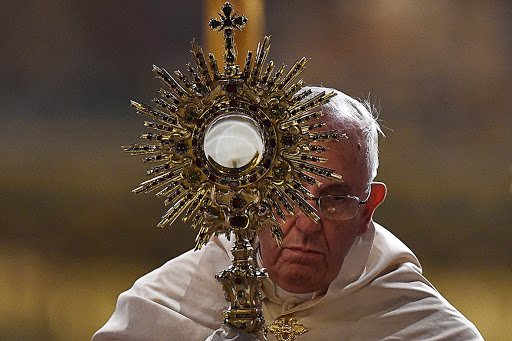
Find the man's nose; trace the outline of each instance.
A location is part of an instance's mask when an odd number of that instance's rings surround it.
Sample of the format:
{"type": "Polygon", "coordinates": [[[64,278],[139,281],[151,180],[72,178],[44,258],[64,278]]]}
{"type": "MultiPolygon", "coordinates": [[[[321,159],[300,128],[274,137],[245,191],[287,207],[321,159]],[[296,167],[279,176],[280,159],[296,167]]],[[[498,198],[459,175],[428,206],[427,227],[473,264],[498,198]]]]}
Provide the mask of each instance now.
{"type": "Polygon", "coordinates": [[[310,218],[301,211],[297,209],[296,215],[297,213],[297,217],[295,219],[294,227],[300,230],[302,233],[307,234],[311,234],[321,230],[322,226],[320,222],[321,221],[316,222],[310,218]]]}

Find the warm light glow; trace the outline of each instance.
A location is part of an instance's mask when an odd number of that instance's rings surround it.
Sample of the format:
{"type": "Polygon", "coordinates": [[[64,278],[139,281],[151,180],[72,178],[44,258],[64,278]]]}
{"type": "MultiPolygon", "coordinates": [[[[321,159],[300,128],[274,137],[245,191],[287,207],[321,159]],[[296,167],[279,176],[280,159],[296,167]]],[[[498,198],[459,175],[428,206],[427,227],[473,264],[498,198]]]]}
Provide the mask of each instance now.
{"type": "Polygon", "coordinates": [[[206,134],[205,138],[204,149],[206,156],[211,158],[220,165],[229,168],[238,168],[248,165],[257,155],[262,155],[264,148],[262,136],[257,127],[249,117],[238,115],[228,115],[218,119],[217,121],[213,122],[206,134]]]}

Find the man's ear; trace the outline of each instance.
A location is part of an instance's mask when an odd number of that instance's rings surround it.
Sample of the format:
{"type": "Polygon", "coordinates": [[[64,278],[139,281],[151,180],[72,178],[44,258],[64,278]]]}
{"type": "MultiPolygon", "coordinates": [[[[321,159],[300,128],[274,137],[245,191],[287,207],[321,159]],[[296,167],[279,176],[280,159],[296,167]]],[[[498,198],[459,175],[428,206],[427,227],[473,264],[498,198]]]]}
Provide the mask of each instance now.
{"type": "Polygon", "coordinates": [[[371,219],[375,210],[384,200],[386,196],[387,188],[385,184],[381,182],[372,182],[371,187],[371,193],[366,204],[363,205],[363,211],[361,217],[361,224],[357,235],[359,236],[364,234],[368,230],[371,219]]]}

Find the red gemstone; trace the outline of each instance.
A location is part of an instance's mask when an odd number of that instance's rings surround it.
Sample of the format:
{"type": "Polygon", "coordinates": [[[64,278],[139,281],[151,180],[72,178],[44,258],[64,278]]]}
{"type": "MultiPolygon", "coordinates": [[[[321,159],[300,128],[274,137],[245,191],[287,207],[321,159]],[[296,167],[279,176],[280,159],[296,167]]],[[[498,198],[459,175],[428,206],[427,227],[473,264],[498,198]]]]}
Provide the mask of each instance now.
{"type": "Polygon", "coordinates": [[[247,217],[243,215],[238,215],[240,216],[233,216],[230,221],[230,225],[235,228],[242,228],[246,226],[247,222],[247,217]]]}
{"type": "Polygon", "coordinates": [[[295,141],[294,137],[290,134],[285,134],[282,138],[282,142],[285,146],[290,147],[293,145],[294,145],[295,141]]]}
{"type": "Polygon", "coordinates": [[[227,85],[226,86],[226,91],[229,92],[237,92],[237,85],[235,84],[229,84],[227,85]]]}
{"type": "Polygon", "coordinates": [[[243,206],[243,202],[244,200],[240,197],[234,197],[232,201],[232,204],[234,208],[241,208],[243,206]]]}

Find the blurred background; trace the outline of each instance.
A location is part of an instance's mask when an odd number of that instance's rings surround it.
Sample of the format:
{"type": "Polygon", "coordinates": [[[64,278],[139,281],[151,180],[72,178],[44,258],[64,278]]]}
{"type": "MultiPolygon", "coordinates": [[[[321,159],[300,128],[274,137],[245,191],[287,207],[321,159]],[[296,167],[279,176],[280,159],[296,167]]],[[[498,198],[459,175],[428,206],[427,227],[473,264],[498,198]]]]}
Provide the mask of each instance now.
{"type": "MultiPolygon", "coordinates": [[[[152,195],[135,196],[130,192],[143,180],[146,167],[138,158],[121,153],[120,146],[137,142],[145,120],[129,106],[129,99],[149,102],[161,86],[150,71],[152,65],[185,71],[185,63],[194,61],[189,51],[192,38],[204,46],[212,46],[206,33],[207,21],[224,1],[24,1],[0,1],[0,196],[0,340],[86,340],[111,317],[118,294],[130,287],[137,278],[193,246],[194,232],[181,225],[158,230],[156,224],[164,210],[163,203],[152,195]]],[[[378,210],[374,218],[403,240],[420,257],[427,277],[462,312],[475,323],[487,340],[509,340],[512,334],[512,132],[512,1],[332,1],[266,1],[246,0],[235,9],[248,16],[247,30],[236,36],[251,43],[253,52],[264,34],[273,35],[269,59],[289,65],[304,55],[311,58],[304,76],[307,83],[335,87],[354,97],[368,99],[380,109],[380,120],[387,138],[381,139],[379,180],[387,183],[389,192],[386,201],[378,210]]],[[[240,42],[239,53],[244,59],[246,47],[240,42]]]]}

